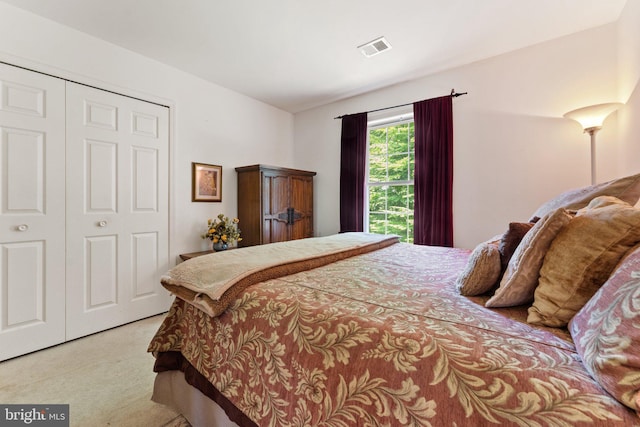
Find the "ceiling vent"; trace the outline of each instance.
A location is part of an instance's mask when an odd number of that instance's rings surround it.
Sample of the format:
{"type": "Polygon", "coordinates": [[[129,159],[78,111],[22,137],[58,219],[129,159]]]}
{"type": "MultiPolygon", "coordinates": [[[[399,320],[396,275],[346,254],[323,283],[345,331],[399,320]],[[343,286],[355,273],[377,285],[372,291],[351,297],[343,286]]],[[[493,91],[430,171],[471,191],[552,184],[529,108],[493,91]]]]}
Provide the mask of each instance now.
{"type": "Polygon", "coordinates": [[[357,47],[362,53],[365,57],[371,57],[383,52],[391,49],[392,47],[384,37],[380,37],[376,39],[357,47]]]}

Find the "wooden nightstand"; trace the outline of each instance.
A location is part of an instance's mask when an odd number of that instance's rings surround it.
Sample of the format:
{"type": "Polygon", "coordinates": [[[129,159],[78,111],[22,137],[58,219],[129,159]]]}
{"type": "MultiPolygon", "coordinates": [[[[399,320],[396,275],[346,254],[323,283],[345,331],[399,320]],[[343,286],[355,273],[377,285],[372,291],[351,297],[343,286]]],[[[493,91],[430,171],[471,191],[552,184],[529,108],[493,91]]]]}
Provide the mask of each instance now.
{"type": "MultiPolygon", "coordinates": [[[[184,261],[200,256],[211,254],[217,252],[213,250],[206,250],[204,251],[194,252],[190,253],[182,254],[179,255],[182,260],[184,261]]],[[[230,247],[226,250],[232,250],[237,249],[235,246],[234,247],[230,247]]]]}
{"type": "Polygon", "coordinates": [[[216,252],[212,250],[206,250],[204,251],[194,252],[190,253],[182,254],[179,255],[182,260],[185,261],[190,259],[196,257],[209,254],[216,252]]]}

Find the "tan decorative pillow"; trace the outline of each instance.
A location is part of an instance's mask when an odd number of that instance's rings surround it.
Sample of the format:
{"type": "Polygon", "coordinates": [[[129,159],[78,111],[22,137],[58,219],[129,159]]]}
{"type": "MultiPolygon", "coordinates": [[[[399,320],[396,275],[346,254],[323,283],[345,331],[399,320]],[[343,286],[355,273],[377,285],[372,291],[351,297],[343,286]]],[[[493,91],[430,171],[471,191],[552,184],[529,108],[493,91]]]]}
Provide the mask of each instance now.
{"type": "Polygon", "coordinates": [[[557,233],[571,220],[572,216],[566,209],[560,208],[539,220],[523,238],[513,255],[502,278],[500,285],[494,296],[485,303],[485,307],[507,307],[530,303],[533,299],[534,291],[538,281],[539,272],[545,255],[557,233]]]}
{"type": "Polygon", "coordinates": [[[537,217],[541,217],[561,207],[571,210],[575,210],[583,208],[588,205],[590,201],[599,196],[612,196],[633,205],[640,199],[640,174],[636,174],[602,183],[577,189],[570,190],[561,194],[546,202],[533,214],[530,221],[537,217]]]}
{"type": "Polygon", "coordinates": [[[576,216],[558,235],[549,249],[540,272],[539,284],[535,292],[534,304],[529,308],[528,322],[554,327],[565,327],[571,319],[586,303],[609,277],[612,271],[627,252],[640,241],[640,210],[621,200],[608,196],[596,197],[586,208],[580,210],[576,216]]]}
{"type": "Polygon", "coordinates": [[[496,285],[501,273],[500,254],[498,247],[498,239],[490,241],[484,242],[478,245],[471,254],[465,268],[458,277],[455,283],[457,289],[461,295],[470,296],[480,295],[490,290],[496,285]]]}

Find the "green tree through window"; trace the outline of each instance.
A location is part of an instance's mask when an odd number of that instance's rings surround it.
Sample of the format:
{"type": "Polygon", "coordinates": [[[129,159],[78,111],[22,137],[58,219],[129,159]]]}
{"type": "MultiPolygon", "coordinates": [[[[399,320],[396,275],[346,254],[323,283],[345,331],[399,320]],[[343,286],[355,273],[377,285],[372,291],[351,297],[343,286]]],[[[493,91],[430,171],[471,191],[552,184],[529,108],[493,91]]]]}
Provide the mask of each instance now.
{"type": "Polygon", "coordinates": [[[415,141],[413,121],[377,127],[369,127],[368,216],[368,230],[373,233],[388,234],[396,234],[400,236],[401,241],[413,243],[414,203],[414,177],[415,155],[414,145],[415,141]]]}

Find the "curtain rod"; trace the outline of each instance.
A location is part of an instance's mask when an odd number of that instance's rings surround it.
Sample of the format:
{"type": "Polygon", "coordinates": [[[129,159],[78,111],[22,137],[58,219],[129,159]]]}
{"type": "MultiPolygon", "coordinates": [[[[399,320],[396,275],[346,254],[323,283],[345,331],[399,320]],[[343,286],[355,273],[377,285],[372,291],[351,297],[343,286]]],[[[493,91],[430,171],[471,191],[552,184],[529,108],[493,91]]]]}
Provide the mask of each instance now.
{"type": "MultiPolygon", "coordinates": [[[[409,102],[411,103],[407,103],[389,107],[386,107],[378,109],[367,111],[365,112],[367,113],[371,113],[376,112],[397,108],[414,104],[416,102],[409,102]]],[[[457,93],[453,88],[448,96],[455,97],[457,97],[468,94],[468,92],[457,93]]],[[[342,115],[340,116],[334,117],[334,119],[341,119],[347,115],[342,115]]]]}

